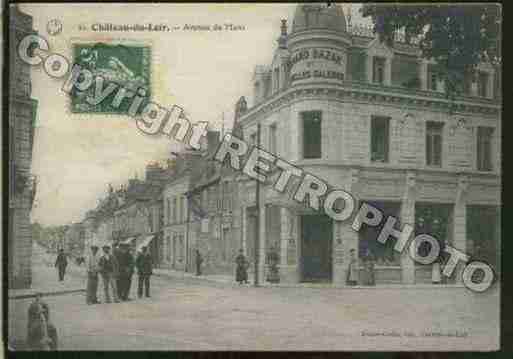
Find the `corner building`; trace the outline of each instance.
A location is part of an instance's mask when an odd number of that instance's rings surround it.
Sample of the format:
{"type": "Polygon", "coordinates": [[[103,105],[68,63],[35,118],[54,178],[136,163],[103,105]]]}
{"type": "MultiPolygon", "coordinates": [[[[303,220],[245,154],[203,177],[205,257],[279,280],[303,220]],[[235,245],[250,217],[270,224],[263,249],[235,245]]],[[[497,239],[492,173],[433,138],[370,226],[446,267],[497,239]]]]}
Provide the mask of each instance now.
{"type": "Polygon", "coordinates": [[[8,94],[9,108],[8,118],[3,121],[8,122],[9,138],[9,193],[7,250],[8,264],[8,288],[19,289],[31,288],[32,280],[31,260],[32,256],[32,234],[30,220],[30,215],[36,192],[36,178],[31,173],[32,156],[37,114],[37,101],[31,97],[31,88],[30,65],[24,63],[17,53],[17,49],[19,44],[25,36],[37,34],[33,27],[33,21],[32,17],[20,11],[18,6],[11,6],[8,10],[10,15],[8,31],[10,56],[5,60],[9,62],[9,81],[10,85],[8,94]]]}
{"type": "MultiPolygon", "coordinates": [[[[392,48],[379,42],[370,28],[349,25],[339,5],[303,4],[297,6],[290,33],[283,19],[272,64],[255,66],[253,102],[249,108],[238,109],[234,127],[241,128],[245,141],[257,144],[257,124],[261,125],[261,147],[316,176],[335,188],[343,189],[355,196],[357,209],[363,200],[399,219],[401,226],[406,223],[414,225],[416,234],[428,233],[473,257],[486,260],[499,272],[500,232],[499,216],[500,197],[501,129],[500,68],[484,63],[465,79],[465,93],[451,100],[446,98],[444,84],[437,72],[436,63],[420,58],[418,46],[399,34],[392,48]]],[[[240,180],[242,231],[241,245],[250,260],[254,259],[255,233],[260,233],[258,268],[261,280],[265,280],[267,271],[267,255],[271,247],[279,254],[280,281],[287,283],[322,281],[344,286],[346,280],[350,249],[355,249],[360,265],[362,256],[370,250],[376,258],[376,283],[430,283],[436,267],[416,264],[406,251],[401,255],[392,250],[393,242],[384,246],[375,241],[385,221],[375,228],[364,227],[357,233],[350,228],[352,221],[336,222],[323,214],[312,211],[292,199],[298,184],[288,184],[285,195],[273,190],[274,177],[261,187],[260,212],[255,211],[255,181],[247,178],[240,180]]],[[[458,264],[456,272],[446,283],[459,283],[463,266],[458,264]]]]}

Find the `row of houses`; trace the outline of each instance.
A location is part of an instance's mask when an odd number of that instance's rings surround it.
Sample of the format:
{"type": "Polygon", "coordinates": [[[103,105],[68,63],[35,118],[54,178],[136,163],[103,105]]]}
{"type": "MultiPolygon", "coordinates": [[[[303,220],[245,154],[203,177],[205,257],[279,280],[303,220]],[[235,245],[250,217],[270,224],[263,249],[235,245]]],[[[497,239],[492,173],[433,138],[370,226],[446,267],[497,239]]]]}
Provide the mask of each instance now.
{"type": "MultiPolygon", "coordinates": [[[[459,94],[447,97],[445,84],[435,62],[421,58],[417,42],[399,38],[392,46],[381,43],[370,30],[348,24],[340,5],[297,5],[290,34],[283,19],[272,63],[255,67],[251,107],[242,96],[235,106],[235,120],[231,132],[253,145],[257,142],[257,127],[261,128],[260,144],[270,152],[339,188],[349,191],[358,203],[368,202],[404,223],[414,224],[416,233],[428,233],[475,258],[485,259],[500,271],[501,137],[501,68],[485,59],[474,72],[466,73],[463,89],[459,94]]],[[[145,181],[131,179],[126,188],[113,189],[85,219],[87,239],[95,233],[103,240],[128,242],[137,247],[148,243],[159,266],[191,271],[195,258],[194,251],[199,250],[205,259],[206,272],[231,272],[236,251],[241,248],[251,261],[258,247],[260,279],[265,277],[267,255],[271,250],[277,254],[281,282],[324,281],[343,285],[347,276],[350,252],[354,250],[359,258],[370,250],[376,259],[376,282],[381,283],[429,283],[435,266],[420,266],[408,255],[395,254],[391,245],[383,246],[375,241],[380,228],[365,228],[357,233],[346,223],[339,223],[290,199],[300,181],[291,181],[282,194],[274,189],[271,181],[262,185],[259,193],[260,206],[256,206],[256,182],[211,160],[220,135],[210,131],[200,152],[189,150],[176,154],[165,169],[153,163],[147,167],[145,181]]],[[[457,271],[451,282],[462,280],[457,271]]]]}
{"type": "Polygon", "coordinates": [[[200,150],[186,150],[172,153],[165,166],[155,162],[150,163],[145,167],[145,179],[131,178],[127,184],[115,189],[109,185],[106,196],[100,199],[96,208],[88,211],[84,219],[80,224],[84,234],[84,245],[87,249],[93,241],[104,243],[129,243],[136,251],[147,245],[158,267],[181,270],[191,270],[195,264],[195,251],[199,250],[204,260],[205,270],[212,272],[226,272],[232,270],[233,259],[240,246],[240,221],[234,204],[237,200],[236,174],[212,160],[220,139],[220,134],[216,131],[209,131],[200,150]]]}

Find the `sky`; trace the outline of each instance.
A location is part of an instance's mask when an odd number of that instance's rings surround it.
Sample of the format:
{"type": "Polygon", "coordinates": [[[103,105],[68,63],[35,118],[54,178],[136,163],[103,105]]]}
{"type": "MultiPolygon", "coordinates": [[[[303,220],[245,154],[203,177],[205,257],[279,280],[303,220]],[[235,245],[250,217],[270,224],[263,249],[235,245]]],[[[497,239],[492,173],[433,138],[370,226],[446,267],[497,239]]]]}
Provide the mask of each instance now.
{"type": "MultiPolygon", "coordinates": [[[[233,106],[240,96],[246,96],[251,107],[251,87],[252,72],[256,64],[270,64],[280,30],[280,19],[287,18],[290,31],[295,4],[116,4],[20,4],[20,10],[33,16],[35,30],[48,40],[51,52],[62,54],[71,60],[71,46],[78,41],[117,40],[149,43],[152,50],[151,79],[153,101],[169,108],[177,104],[184,109],[192,122],[209,121],[209,128],[220,128],[224,112],[225,128],[230,128],[233,121],[233,106]],[[89,29],[93,23],[131,24],[148,22],[170,26],[226,24],[241,25],[246,29],[235,31],[221,31],[123,32],[94,32],[89,29]],[[47,22],[53,19],[61,20],[63,26],[60,34],[50,37],[47,32],[47,22]],[[79,30],[79,25],[85,25],[88,31],[79,30]]],[[[144,135],[136,127],[134,121],[127,116],[92,114],[71,114],[69,110],[69,97],[61,89],[64,79],[51,79],[40,66],[31,69],[32,83],[32,98],[38,100],[32,171],[38,178],[37,192],[31,216],[32,221],[45,225],[57,225],[82,221],[86,212],[96,206],[98,199],[105,195],[109,182],[116,188],[134,177],[143,178],[146,164],[153,161],[164,163],[170,152],[178,149],[178,143],[166,137],[144,135]]],[[[357,14],[359,5],[343,5],[345,12],[351,6],[353,22],[368,22],[357,14]]]]}

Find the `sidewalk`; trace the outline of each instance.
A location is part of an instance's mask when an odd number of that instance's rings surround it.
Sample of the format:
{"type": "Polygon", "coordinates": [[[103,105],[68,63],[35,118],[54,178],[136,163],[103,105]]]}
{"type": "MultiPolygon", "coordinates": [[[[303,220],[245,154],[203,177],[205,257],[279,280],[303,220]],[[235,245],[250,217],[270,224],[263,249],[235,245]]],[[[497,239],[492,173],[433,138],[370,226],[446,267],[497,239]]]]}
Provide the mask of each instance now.
{"type": "MultiPolygon", "coordinates": [[[[261,280],[260,287],[267,287],[300,288],[333,288],[356,289],[422,289],[445,288],[464,288],[463,284],[446,284],[442,285],[426,284],[378,284],[374,286],[363,286],[359,285],[353,286],[348,286],[336,283],[276,283],[262,282],[261,280]]],[[[213,274],[214,275],[205,274],[198,276],[192,273],[168,269],[155,268],[153,271],[155,275],[173,278],[191,278],[199,280],[204,280],[219,283],[237,285],[237,284],[233,275],[213,274]]],[[[248,273],[249,285],[253,285],[254,283],[252,272],[248,273]]]]}
{"type": "Polygon", "coordinates": [[[9,299],[21,299],[34,297],[37,292],[42,293],[43,296],[58,295],[81,292],[85,292],[86,276],[85,266],[80,267],[70,261],[68,263],[65,278],[63,282],[58,281],[57,269],[53,266],[55,260],[52,256],[45,253],[43,254],[37,249],[37,253],[33,261],[32,274],[32,284],[30,289],[9,289],[8,295],[9,299]]]}

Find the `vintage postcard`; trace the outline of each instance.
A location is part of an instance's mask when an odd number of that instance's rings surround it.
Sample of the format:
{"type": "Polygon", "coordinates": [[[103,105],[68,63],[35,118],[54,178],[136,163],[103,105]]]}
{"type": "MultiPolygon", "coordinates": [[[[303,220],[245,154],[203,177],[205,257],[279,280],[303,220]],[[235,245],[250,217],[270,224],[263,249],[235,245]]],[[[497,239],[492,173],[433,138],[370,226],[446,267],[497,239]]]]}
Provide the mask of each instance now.
{"type": "Polygon", "coordinates": [[[8,104],[9,171],[8,244],[8,346],[9,350],[310,351],[494,351],[500,349],[502,72],[501,43],[502,7],[498,4],[247,3],[243,4],[213,3],[68,3],[64,4],[22,3],[9,6],[8,104]]]}

